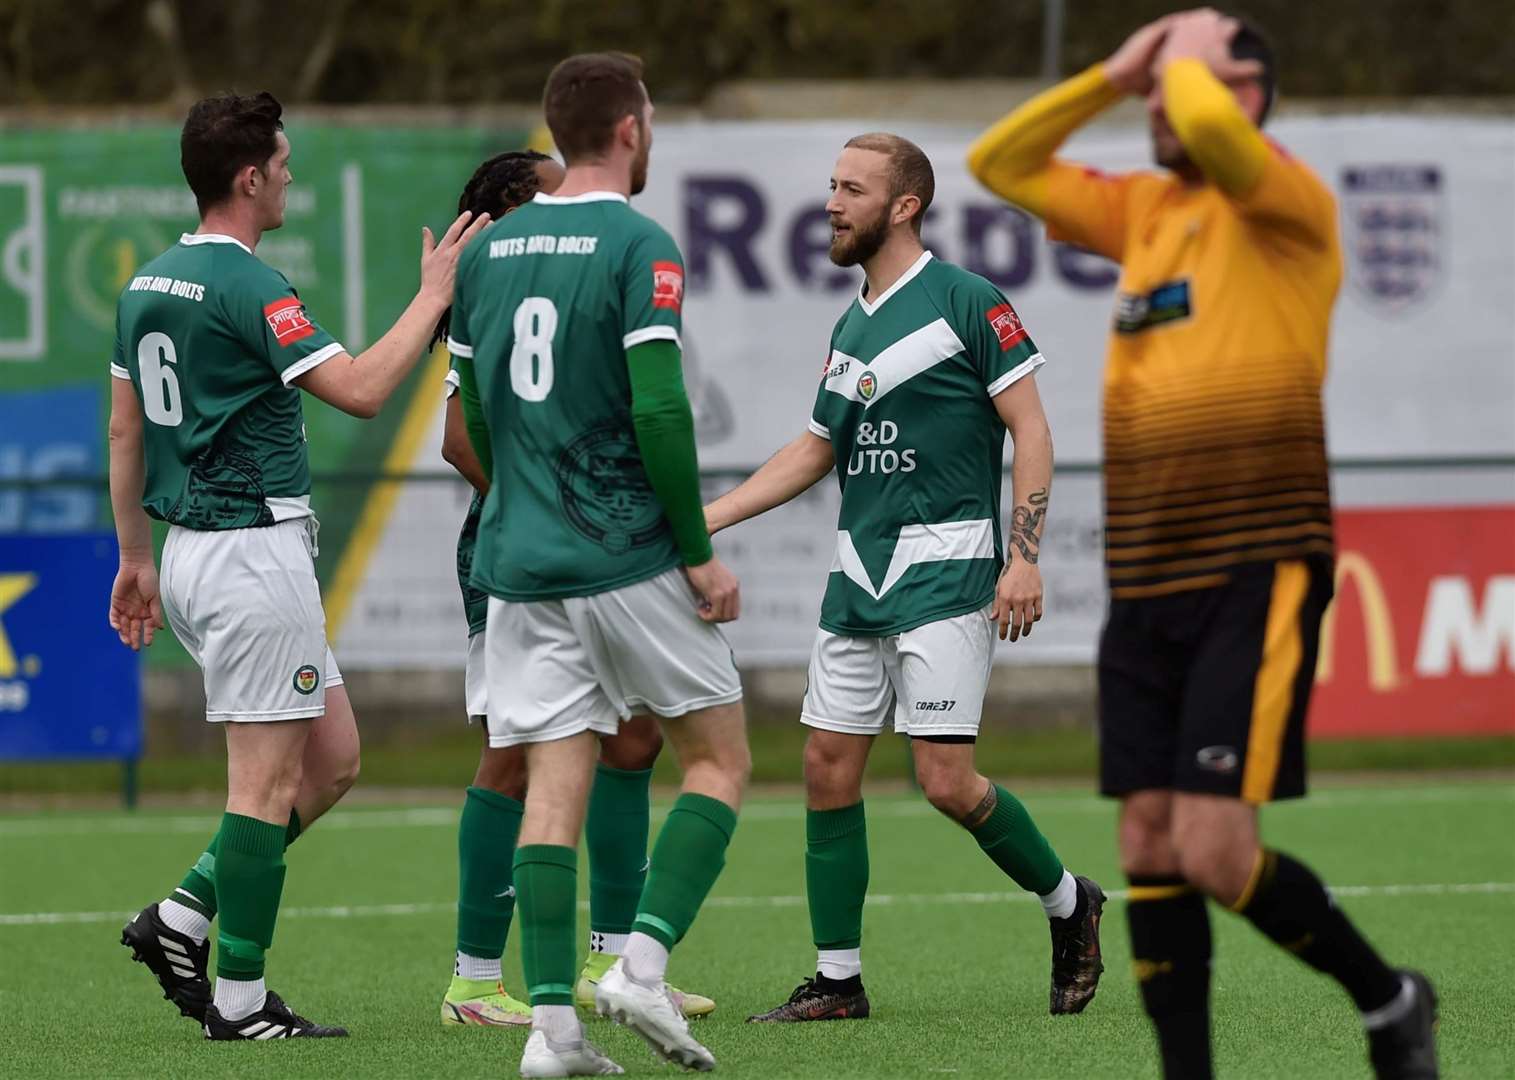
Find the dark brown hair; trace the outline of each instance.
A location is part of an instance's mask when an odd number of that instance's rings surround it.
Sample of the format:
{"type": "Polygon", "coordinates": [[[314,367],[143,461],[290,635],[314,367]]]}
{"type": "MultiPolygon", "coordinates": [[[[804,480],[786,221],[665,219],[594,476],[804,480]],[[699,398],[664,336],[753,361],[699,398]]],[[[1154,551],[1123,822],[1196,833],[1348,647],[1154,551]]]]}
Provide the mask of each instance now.
{"type": "Polygon", "coordinates": [[[891,133],[875,132],[858,135],[846,142],[846,147],[868,150],[884,154],[889,160],[890,201],[907,194],[913,194],[920,199],[920,208],[911,220],[913,230],[919,236],[924,216],[934,197],[934,171],[928,158],[916,144],[900,136],[891,133]]]}
{"type": "Polygon", "coordinates": [[[1237,16],[1242,25],[1230,44],[1230,53],[1233,59],[1258,61],[1262,69],[1257,78],[1263,93],[1263,101],[1257,122],[1259,127],[1265,123],[1275,101],[1277,92],[1276,65],[1274,50],[1270,41],[1258,25],[1245,17],[1237,16]]]}
{"type": "Polygon", "coordinates": [[[251,96],[227,93],[200,100],[190,110],[181,133],[181,167],[202,215],[229,197],[233,180],[240,171],[250,165],[261,169],[277,151],[276,133],[282,129],[282,105],[267,91],[251,96]]]}
{"type": "Polygon", "coordinates": [[[543,106],[546,123],[566,164],[601,154],[607,149],[617,124],[628,115],[636,116],[639,122],[647,98],[642,82],[643,65],[639,58],[624,52],[577,54],[560,62],[549,75],[544,92],[543,106]]]}

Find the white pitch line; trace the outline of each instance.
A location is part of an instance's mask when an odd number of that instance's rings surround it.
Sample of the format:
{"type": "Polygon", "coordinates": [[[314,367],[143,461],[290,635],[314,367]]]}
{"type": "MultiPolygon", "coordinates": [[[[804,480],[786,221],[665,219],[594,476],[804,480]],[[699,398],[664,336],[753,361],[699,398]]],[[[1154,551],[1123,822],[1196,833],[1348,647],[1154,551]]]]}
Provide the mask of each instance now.
{"type": "MultiPolygon", "coordinates": [[[[1515,894],[1515,882],[1440,883],[1334,886],[1330,891],[1337,896],[1357,898],[1515,894]]],[[[279,912],[282,919],[340,919],[444,914],[456,911],[456,902],[436,902],[284,908],[279,912]]],[[[989,905],[1035,901],[1034,894],[1018,892],[965,892],[868,895],[867,906],[952,905],[989,905]]],[[[128,920],[135,912],[43,912],[0,914],[0,927],[108,923],[128,920]]],[[[710,909],[792,908],[805,906],[807,897],[796,895],[773,895],[765,896],[713,896],[703,906],[710,909]]],[[[1127,895],[1127,889],[1108,890],[1106,897],[1122,901],[1127,895]]],[[[588,901],[579,901],[579,910],[588,910],[588,901]]]]}
{"type": "MultiPolygon", "coordinates": [[[[219,815],[69,816],[0,821],[0,839],[59,835],[212,834],[219,825],[219,815]]],[[[1333,789],[1300,802],[1279,804],[1281,810],[1293,807],[1334,809],[1360,806],[1479,803],[1515,803],[1515,784],[1472,784],[1457,786],[1392,789],[1333,789]]],[[[421,807],[404,809],[336,811],[320,820],[319,831],[397,828],[456,828],[460,809],[451,807],[421,807]]],[[[1082,794],[1041,794],[1033,790],[1023,795],[1035,814],[1049,816],[1059,814],[1115,814],[1115,801],[1082,794]]],[[[868,804],[867,814],[872,818],[911,818],[939,816],[923,798],[911,799],[892,795],[868,804]]],[[[739,816],[743,823],[802,821],[805,811],[798,795],[792,802],[763,802],[744,807],[739,816]]],[[[653,821],[666,816],[666,807],[653,810],[653,821]]]]}

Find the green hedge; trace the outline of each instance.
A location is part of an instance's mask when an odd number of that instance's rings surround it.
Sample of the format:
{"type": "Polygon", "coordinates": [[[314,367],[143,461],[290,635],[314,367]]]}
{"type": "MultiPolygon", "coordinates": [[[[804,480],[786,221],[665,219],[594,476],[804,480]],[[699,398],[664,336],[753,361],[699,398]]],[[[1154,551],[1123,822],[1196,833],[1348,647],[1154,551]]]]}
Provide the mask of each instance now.
{"type": "MultiPolygon", "coordinates": [[[[719,81],[749,78],[1035,77],[1041,69],[1042,4],[1034,0],[730,0],[706,4],[667,0],[614,5],[592,0],[334,0],[314,5],[294,0],[241,0],[237,4],[128,0],[0,0],[0,102],[69,104],[182,102],[223,87],[267,88],[291,101],[465,103],[536,100],[551,64],[570,52],[613,48],[640,53],[649,64],[648,83],[663,101],[697,102],[719,81]]],[[[1252,0],[1245,8],[1278,44],[1284,92],[1298,96],[1495,95],[1515,92],[1515,5],[1497,0],[1337,0],[1309,5],[1292,0],[1252,0]]],[[[1066,0],[1064,70],[1073,71],[1108,54],[1138,23],[1181,6],[1169,0],[1066,0]]]]}

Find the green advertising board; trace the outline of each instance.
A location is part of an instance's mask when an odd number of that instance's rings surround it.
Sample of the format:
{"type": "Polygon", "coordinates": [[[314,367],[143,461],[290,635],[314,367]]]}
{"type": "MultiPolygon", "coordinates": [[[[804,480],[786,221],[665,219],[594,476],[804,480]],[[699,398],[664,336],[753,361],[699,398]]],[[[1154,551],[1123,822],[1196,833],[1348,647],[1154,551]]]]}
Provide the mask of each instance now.
{"type": "MultiPolygon", "coordinates": [[[[196,206],[179,169],[178,127],[162,123],[105,127],[12,127],[0,136],[0,395],[89,384],[101,389],[100,439],[103,445],[116,297],[136,268],[197,227],[196,206]]],[[[387,330],[415,293],[422,225],[439,233],[452,218],[461,187],[485,155],[524,145],[529,132],[468,126],[402,127],[301,122],[298,115],[287,119],[293,177],[284,227],[264,235],[256,254],[289,276],[315,318],[355,355],[387,330]]],[[[323,585],[335,569],[375,486],[364,477],[379,471],[417,393],[435,393],[435,386],[421,386],[419,371],[375,420],[362,421],[310,400],[305,412],[320,517],[323,585]]],[[[177,645],[152,651],[154,662],[183,663],[177,645]]]]}

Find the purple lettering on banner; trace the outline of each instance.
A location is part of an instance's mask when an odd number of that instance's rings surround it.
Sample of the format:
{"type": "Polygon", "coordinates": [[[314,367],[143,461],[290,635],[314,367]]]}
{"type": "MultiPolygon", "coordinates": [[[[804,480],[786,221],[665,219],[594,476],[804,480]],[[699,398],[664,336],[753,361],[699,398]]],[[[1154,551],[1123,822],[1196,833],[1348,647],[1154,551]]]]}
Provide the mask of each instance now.
{"type": "Polygon", "coordinates": [[[704,291],[712,286],[713,253],[721,250],[728,256],[744,287],[751,291],[768,291],[770,286],[757,261],[753,249],[756,238],[766,223],[767,210],[759,191],[745,179],[732,176],[691,176],[684,180],[684,237],[688,287],[693,291],[704,291]]]}
{"type": "Polygon", "coordinates": [[[980,204],[965,206],[963,219],[964,267],[986,278],[1002,290],[1016,289],[1028,282],[1034,270],[1034,253],[1032,221],[1028,215],[1009,206],[980,204]],[[1001,234],[1009,247],[1006,251],[993,241],[1001,234]]]}
{"type": "Polygon", "coordinates": [[[1062,243],[1052,243],[1053,261],[1059,275],[1076,289],[1106,291],[1113,288],[1119,277],[1118,265],[1085,249],[1062,243]]]}
{"type": "Polygon", "coordinates": [[[821,288],[833,292],[847,291],[857,285],[857,271],[838,267],[829,260],[831,233],[828,215],[823,205],[813,205],[802,209],[795,217],[789,233],[789,254],[792,271],[802,285],[821,288]]]}

